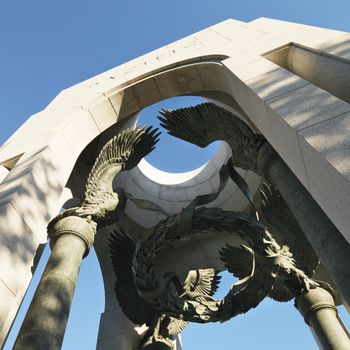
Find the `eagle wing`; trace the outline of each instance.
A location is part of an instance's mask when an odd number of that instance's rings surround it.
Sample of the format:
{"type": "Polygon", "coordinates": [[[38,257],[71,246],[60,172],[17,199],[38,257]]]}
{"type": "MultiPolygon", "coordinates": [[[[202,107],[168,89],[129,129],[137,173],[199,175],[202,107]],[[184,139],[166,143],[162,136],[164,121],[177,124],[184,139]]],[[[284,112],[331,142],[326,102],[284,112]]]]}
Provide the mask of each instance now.
{"type": "Polygon", "coordinates": [[[158,316],[149,303],[141,297],[140,297],[134,284],[132,273],[132,260],[135,249],[135,244],[125,233],[113,231],[110,240],[110,250],[112,263],[116,278],[115,289],[115,293],[121,308],[126,316],[135,324],[142,324],[146,323],[148,325],[158,316]]]}
{"type": "Polygon", "coordinates": [[[170,110],[164,109],[159,112],[163,116],[158,118],[161,122],[161,126],[168,130],[168,133],[173,136],[194,144],[200,147],[205,147],[217,140],[223,140],[227,133],[227,130],[231,130],[233,124],[245,133],[252,133],[251,129],[240,119],[224,109],[212,103],[204,103],[196,106],[176,109],[177,110],[170,110]]]}
{"type": "Polygon", "coordinates": [[[87,218],[96,222],[100,222],[105,219],[108,213],[114,211],[117,207],[119,202],[117,194],[113,192],[112,184],[115,177],[123,170],[129,170],[136,166],[142,158],[152,151],[158,141],[159,131],[150,127],[145,126],[143,127],[129,128],[114,137],[103,147],[92,168],[87,178],[85,192],[78,206],[67,210],[61,213],[51,220],[48,226],[48,231],[51,231],[56,223],[61,219],[68,216],[78,216],[87,218]]]}
{"type": "Polygon", "coordinates": [[[198,293],[204,296],[211,296],[217,291],[221,278],[215,270],[211,268],[207,269],[203,269],[191,270],[188,274],[183,285],[184,290],[188,292],[193,292],[198,293]]]}
{"type": "Polygon", "coordinates": [[[290,292],[285,286],[285,282],[281,278],[277,277],[268,295],[270,298],[276,301],[281,302],[286,302],[291,300],[296,296],[290,292]]]}
{"type": "Polygon", "coordinates": [[[220,258],[223,262],[228,271],[236,277],[241,280],[246,277],[250,275],[252,270],[252,259],[251,255],[247,250],[229,245],[225,245],[227,246],[221,248],[219,252],[220,258]]]}
{"type": "Polygon", "coordinates": [[[270,278],[266,280],[260,275],[254,275],[244,287],[237,292],[236,289],[232,289],[224,299],[223,303],[224,307],[223,314],[222,312],[223,321],[247,312],[252,309],[256,307],[262,302],[264,298],[268,296],[268,293],[272,286],[273,280],[270,278]]]}
{"type": "Polygon", "coordinates": [[[251,309],[256,307],[269,293],[272,287],[274,280],[272,277],[269,269],[265,269],[260,257],[256,256],[252,249],[242,245],[240,249],[232,246],[227,246],[220,251],[221,258],[230,272],[239,278],[239,282],[232,286],[230,291],[224,299],[223,304],[222,315],[223,321],[247,312],[251,309]]]}
{"type": "Polygon", "coordinates": [[[89,174],[86,185],[86,189],[82,201],[82,205],[101,205],[101,201],[100,197],[102,193],[109,192],[113,192],[112,186],[113,180],[121,171],[131,169],[137,165],[139,161],[154,149],[160,134],[157,129],[145,126],[139,127],[133,128],[129,128],[112,138],[102,149],[89,174]]]}
{"type": "Polygon", "coordinates": [[[212,103],[204,103],[193,107],[181,108],[174,110],[168,110],[164,109],[160,111],[161,117],[157,117],[161,122],[161,126],[168,130],[169,134],[203,148],[207,146],[214,141],[219,140],[227,141],[232,151],[233,165],[245,169],[256,170],[256,159],[258,150],[265,140],[262,136],[254,133],[245,122],[242,121],[239,117],[228,111],[212,103]]]}
{"type": "Polygon", "coordinates": [[[170,336],[174,336],[181,333],[184,328],[188,325],[188,322],[183,320],[174,318],[169,316],[170,320],[168,327],[168,332],[170,336]]]}

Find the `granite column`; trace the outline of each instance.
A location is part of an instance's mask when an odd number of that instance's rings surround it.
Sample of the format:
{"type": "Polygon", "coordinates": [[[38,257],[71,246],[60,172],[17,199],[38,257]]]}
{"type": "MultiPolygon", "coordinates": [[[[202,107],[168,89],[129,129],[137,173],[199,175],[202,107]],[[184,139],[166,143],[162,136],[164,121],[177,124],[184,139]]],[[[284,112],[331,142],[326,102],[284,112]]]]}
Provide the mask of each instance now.
{"type": "Polygon", "coordinates": [[[92,222],[76,216],[68,216],[58,221],[49,233],[51,240],[51,246],[52,252],[35,293],[28,311],[22,325],[14,347],[15,350],[45,349],[50,350],[57,350],[61,348],[72,301],[76,283],[82,259],[87,255],[93,243],[96,229],[96,225],[92,222]]]}
{"type": "Polygon", "coordinates": [[[350,304],[350,273],[349,264],[346,264],[350,257],[350,245],[309,193],[269,143],[266,142],[259,150],[257,161],[258,172],[265,177],[268,181],[276,186],[301,227],[310,243],[319,257],[348,304],[350,304]]]}
{"type": "Polygon", "coordinates": [[[296,306],[304,318],[305,321],[309,326],[320,348],[324,350],[345,350],[350,349],[350,341],[349,334],[339,317],[332,295],[329,292],[322,288],[315,288],[305,292],[296,298],[296,306]]]}

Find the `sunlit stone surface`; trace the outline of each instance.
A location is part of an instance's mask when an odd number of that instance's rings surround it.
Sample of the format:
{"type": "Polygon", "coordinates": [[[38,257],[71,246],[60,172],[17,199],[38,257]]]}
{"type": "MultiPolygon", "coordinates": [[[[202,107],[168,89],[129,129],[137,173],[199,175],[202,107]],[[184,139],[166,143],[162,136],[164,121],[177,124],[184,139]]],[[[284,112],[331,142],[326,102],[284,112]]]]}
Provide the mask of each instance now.
{"type": "MultiPolygon", "coordinates": [[[[223,106],[241,117],[256,131],[262,133],[348,242],[350,242],[349,160],[350,130],[349,116],[350,106],[333,85],[338,83],[349,85],[350,75],[344,73],[339,81],[337,70],[339,59],[346,63],[350,56],[350,37],[347,33],[269,19],[261,18],[248,23],[232,20],[225,21],[110,70],[61,92],[46,109],[32,116],[0,149],[0,164],[6,164],[12,159],[18,159],[8,174],[1,167],[0,184],[0,323],[0,343],[4,342],[35,269],[33,261],[40,243],[47,242],[46,225],[61,207],[60,198],[64,188],[68,186],[74,197],[80,197],[86,176],[100,149],[109,138],[123,128],[134,124],[138,112],[143,108],[164,99],[180,95],[199,95],[223,106]],[[292,42],[312,49],[327,59],[318,60],[292,55],[289,70],[283,68],[284,51],[279,49],[292,42]],[[296,69],[298,58],[313,72],[328,70],[331,77],[318,82],[315,76],[306,76],[296,69]],[[263,55],[273,52],[274,62],[263,55]]],[[[218,152],[207,164],[189,173],[176,175],[162,173],[145,162],[119,180],[116,186],[123,186],[136,197],[147,198],[158,203],[171,214],[178,211],[196,195],[215,190],[218,185],[217,172],[230,153],[223,144],[218,152]]],[[[101,318],[97,349],[117,348],[124,350],[137,343],[138,336],[132,324],[121,314],[113,292],[114,277],[109,258],[107,236],[97,235],[95,247],[104,277],[106,306],[101,318]]],[[[247,203],[234,185],[230,184],[213,205],[232,210],[245,210],[247,203]]],[[[145,226],[151,225],[161,218],[160,214],[149,215],[129,205],[126,212],[145,226]]],[[[201,250],[195,263],[203,264],[217,261],[217,253],[200,242],[201,250]]],[[[242,175],[255,192],[261,179],[250,172],[243,171],[242,175]]],[[[189,263],[182,257],[176,268],[185,269],[189,263]]],[[[197,242],[190,242],[197,249],[197,242]]],[[[213,242],[214,247],[222,242],[213,242]]],[[[177,260],[175,256],[169,264],[177,260]]]]}

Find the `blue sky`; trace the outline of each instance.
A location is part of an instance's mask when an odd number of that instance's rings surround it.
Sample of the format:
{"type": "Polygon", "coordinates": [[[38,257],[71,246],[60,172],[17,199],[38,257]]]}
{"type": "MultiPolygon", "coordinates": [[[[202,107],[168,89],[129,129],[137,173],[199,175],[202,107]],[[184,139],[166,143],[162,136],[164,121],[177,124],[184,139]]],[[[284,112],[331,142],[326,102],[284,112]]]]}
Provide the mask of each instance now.
{"type": "MultiPolygon", "coordinates": [[[[350,2],[346,0],[320,1],[310,0],[277,1],[271,0],[248,0],[244,1],[224,0],[209,1],[189,0],[165,1],[59,0],[9,1],[3,0],[0,5],[0,74],[1,78],[0,97],[1,144],[32,114],[41,110],[63,89],[143,54],[228,18],[247,21],[262,17],[268,17],[346,31],[350,31],[350,2]]],[[[267,299],[262,305],[248,314],[221,325],[194,325],[185,330],[183,340],[185,349],[230,349],[234,347],[248,349],[280,349],[283,341],[283,349],[317,349],[312,336],[292,304],[278,304],[267,299]]],[[[95,349],[99,318],[104,302],[102,280],[93,251],[83,262],[64,344],[63,349],[95,349]]],[[[181,171],[194,168],[208,159],[215,150],[215,144],[210,150],[189,150],[182,152],[191,156],[177,161],[175,152],[171,162],[166,164],[160,147],[150,160],[155,165],[162,164],[164,170],[181,171]]],[[[165,102],[162,106],[174,107],[185,104],[198,103],[197,99],[178,100],[165,102]]],[[[20,322],[17,321],[5,349],[10,349],[20,322]]],[[[149,122],[154,121],[155,107],[151,107],[143,118],[149,122]]],[[[167,140],[162,140],[167,147],[181,147],[176,143],[171,146],[167,140]]],[[[45,260],[39,265],[44,266],[45,260]]]]}

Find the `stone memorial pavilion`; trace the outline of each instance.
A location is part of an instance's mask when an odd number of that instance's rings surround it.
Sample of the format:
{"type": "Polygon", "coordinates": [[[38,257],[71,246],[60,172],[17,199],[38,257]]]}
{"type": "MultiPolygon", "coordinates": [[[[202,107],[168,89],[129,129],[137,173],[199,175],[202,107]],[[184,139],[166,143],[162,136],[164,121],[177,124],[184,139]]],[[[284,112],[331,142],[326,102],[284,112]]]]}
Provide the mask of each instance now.
{"type": "Polygon", "coordinates": [[[230,19],[163,47],[62,91],[44,110],[30,117],[0,148],[0,345],[4,344],[46,244],[49,240],[51,254],[15,343],[14,349],[60,349],[63,339],[80,265],[92,246],[96,251],[104,281],[105,309],[100,319],[97,349],[144,350],[158,349],[181,350],[179,334],[188,323],[222,322],[254,309],[266,296],[278,301],[294,300],[297,308],[321,349],[350,349],[349,333],[338,315],[336,305],[350,303],[350,33],[262,18],[247,23],[230,19]],[[160,111],[160,123],[173,136],[203,148],[216,140],[223,141],[211,160],[196,170],[180,174],[167,173],[154,168],[143,159],[155,146],[160,135],[155,128],[136,126],[140,110],[157,102],[176,96],[202,96],[208,103],[186,108],[160,111]],[[220,283],[218,272],[226,269],[238,279],[222,300],[216,300],[214,294],[220,283]]]}

